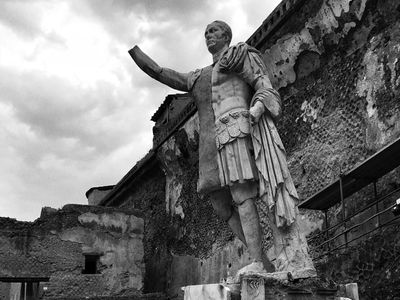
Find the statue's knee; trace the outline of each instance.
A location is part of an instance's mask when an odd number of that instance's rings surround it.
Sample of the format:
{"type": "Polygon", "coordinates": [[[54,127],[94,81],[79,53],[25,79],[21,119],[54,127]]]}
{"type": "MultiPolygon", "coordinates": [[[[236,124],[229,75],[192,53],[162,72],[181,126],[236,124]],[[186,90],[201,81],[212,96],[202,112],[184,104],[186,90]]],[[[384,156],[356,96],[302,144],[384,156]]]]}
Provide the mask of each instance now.
{"type": "Polygon", "coordinates": [[[239,199],[236,201],[235,202],[239,209],[241,207],[252,206],[255,202],[255,198],[248,198],[244,199],[239,199]]]}
{"type": "Polygon", "coordinates": [[[233,214],[234,210],[232,206],[231,208],[220,212],[220,217],[225,221],[229,221],[229,220],[233,214]]]}
{"type": "Polygon", "coordinates": [[[220,205],[222,204],[217,202],[219,201],[212,201],[212,205],[214,209],[214,210],[220,218],[221,218],[225,221],[228,221],[232,215],[233,213],[233,209],[232,205],[220,205]]]}
{"type": "Polygon", "coordinates": [[[253,201],[257,196],[257,187],[256,183],[251,181],[252,182],[239,183],[235,184],[230,187],[230,190],[232,194],[232,198],[236,205],[241,205],[245,203],[249,200],[253,201]]]}
{"type": "Polygon", "coordinates": [[[232,198],[230,192],[226,189],[222,189],[209,194],[212,206],[219,217],[226,221],[230,218],[233,212],[232,202],[232,198]]]}

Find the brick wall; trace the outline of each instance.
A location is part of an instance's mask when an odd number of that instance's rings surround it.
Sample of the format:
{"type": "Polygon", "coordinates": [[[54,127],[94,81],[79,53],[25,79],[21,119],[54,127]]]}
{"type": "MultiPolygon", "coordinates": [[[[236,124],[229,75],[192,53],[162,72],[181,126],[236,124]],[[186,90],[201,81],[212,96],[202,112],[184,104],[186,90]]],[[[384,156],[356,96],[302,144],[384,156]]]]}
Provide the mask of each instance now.
{"type": "MultiPolygon", "coordinates": [[[[142,238],[143,234],[143,220],[139,211],[107,208],[79,205],[67,205],[62,209],[42,214],[42,217],[33,222],[20,222],[7,218],[0,218],[0,276],[12,280],[20,281],[22,277],[33,279],[40,277],[47,278],[49,282],[42,283],[42,287],[46,287],[45,297],[76,296],[105,296],[114,295],[128,289],[138,292],[142,288],[144,271],[142,238]],[[82,274],[85,264],[85,254],[95,254],[99,255],[98,268],[98,274],[82,274]]],[[[0,290],[3,294],[6,287],[2,285],[0,290]]]]}

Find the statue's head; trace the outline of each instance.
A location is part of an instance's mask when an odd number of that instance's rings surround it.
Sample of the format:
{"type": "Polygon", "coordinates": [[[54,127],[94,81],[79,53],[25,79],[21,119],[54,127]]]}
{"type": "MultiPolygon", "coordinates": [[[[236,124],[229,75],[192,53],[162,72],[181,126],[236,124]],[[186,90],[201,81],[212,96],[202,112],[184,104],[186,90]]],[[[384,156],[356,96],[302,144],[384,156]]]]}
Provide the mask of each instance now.
{"type": "Polygon", "coordinates": [[[232,38],[232,33],[231,29],[228,24],[222,21],[217,20],[207,25],[205,32],[205,36],[206,44],[208,49],[211,54],[217,53],[220,50],[226,45],[229,46],[232,38]]]}

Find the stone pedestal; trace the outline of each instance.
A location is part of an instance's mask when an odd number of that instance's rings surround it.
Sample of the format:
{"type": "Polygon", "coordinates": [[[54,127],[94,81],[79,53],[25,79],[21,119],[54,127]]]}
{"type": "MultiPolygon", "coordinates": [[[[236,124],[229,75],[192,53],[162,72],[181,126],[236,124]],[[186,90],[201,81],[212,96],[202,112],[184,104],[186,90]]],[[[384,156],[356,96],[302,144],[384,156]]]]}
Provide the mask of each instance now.
{"type": "Polygon", "coordinates": [[[241,292],[241,299],[252,300],[329,300],[334,300],[337,293],[337,288],[321,281],[317,278],[303,279],[299,279],[292,282],[285,280],[277,279],[273,277],[254,275],[242,277],[241,292]]]}
{"type": "Polygon", "coordinates": [[[190,286],[182,288],[185,292],[184,300],[190,300],[194,299],[199,300],[359,300],[358,293],[355,289],[356,284],[352,284],[352,293],[347,293],[340,289],[335,285],[317,278],[295,279],[288,278],[286,273],[276,273],[255,274],[242,276],[240,284],[213,284],[190,286]],[[351,296],[357,294],[355,297],[351,296]]]}
{"type": "Polygon", "coordinates": [[[203,285],[194,285],[182,287],[182,290],[184,290],[184,300],[231,300],[231,294],[229,288],[221,284],[207,284],[203,285]]]}
{"type": "Polygon", "coordinates": [[[241,279],[241,299],[252,300],[330,300],[334,300],[337,295],[338,290],[336,286],[323,281],[317,278],[297,279],[292,280],[289,273],[289,277],[283,273],[278,275],[273,273],[267,274],[260,274],[243,276],[241,279]]]}

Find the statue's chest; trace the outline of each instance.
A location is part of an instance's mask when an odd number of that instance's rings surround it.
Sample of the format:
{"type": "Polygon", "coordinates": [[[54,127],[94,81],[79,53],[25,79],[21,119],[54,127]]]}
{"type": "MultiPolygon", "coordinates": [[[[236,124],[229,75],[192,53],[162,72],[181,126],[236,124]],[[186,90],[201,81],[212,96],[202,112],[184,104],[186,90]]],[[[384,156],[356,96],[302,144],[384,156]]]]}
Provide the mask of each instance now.
{"type": "Polygon", "coordinates": [[[212,102],[217,103],[229,98],[237,96],[246,98],[249,93],[250,89],[248,85],[237,73],[231,72],[222,72],[219,67],[218,62],[214,67],[212,71],[211,77],[212,93],[212,102]]]}
{"type": "Polygon", "coordinates": [[[218,63],[213,67],[211,75],[211,82],[213,87],[223,85],[233,85],[242,81],[238,75],[238,74],[231,72],[222,72],[220,68],[218,63]]]}

